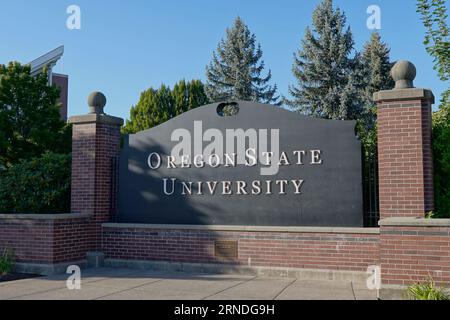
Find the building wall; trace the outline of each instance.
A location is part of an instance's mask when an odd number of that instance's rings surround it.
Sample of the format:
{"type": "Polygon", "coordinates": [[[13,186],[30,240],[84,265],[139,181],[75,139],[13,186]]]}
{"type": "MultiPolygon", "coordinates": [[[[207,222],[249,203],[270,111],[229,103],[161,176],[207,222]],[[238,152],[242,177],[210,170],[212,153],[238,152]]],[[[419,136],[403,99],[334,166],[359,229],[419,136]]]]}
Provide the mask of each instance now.
{"type": "Polygon", "coordinates": [[[61,117],[64,121],[66,121],[68,116],[68,85],[69,77],[66,75],[54,73],[52,75],[52,84],[56,85],[57,86],[61,89],[61,92],[59,102],[61,103],[61,107],[60,111],[61,117]]]}

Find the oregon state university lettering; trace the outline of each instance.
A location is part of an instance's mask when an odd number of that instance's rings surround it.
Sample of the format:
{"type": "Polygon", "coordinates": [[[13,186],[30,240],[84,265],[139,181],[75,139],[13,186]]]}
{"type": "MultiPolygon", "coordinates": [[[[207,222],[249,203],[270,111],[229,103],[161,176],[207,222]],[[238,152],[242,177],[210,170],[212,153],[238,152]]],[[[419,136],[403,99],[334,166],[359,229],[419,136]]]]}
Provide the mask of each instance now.
{"type": "Polygon", "coordinates": [[[125,136],[119,162],[117,220],[124,223],[242,225],[283,226],[363,226],[362,193],[361,145],[355,134],[355,122],[318,119],[308,117],[273,106],[249,102],[238,102],[239,112],[231,116],[221,116],[218,112],[218,104],[212,104],[189,111],[155,128],[125,136]]]}
{"type": "MultiPolygon", "coordinates": [[[[169,196],[179,192],[183,195],[196,195],[200,196],[206,194],[213,195],[217,193],[224,195],[258,195],[262,194],[269,195],[277,194],[284,195],[290,192],[299,195],[305,182],[303,179],[279,180],[254,180],[250,182],[242,181],[181,181],[176,178],[162,178],[163,190],[164,194],[169,196]]],[[[238,164],[238,153],[220,155],[214,154],[205,157],[203,154],[192,157],[188,155],[181,156],[181,160],[178,164],[175,156],[169,156],[163,157],[157,153],[151,153],[148,158],[148,165],[153,170],[157,170],[163,166],[169,169],[178,169],[176,168],[188,169],[192,167],[201,168],[208,166],[212,168],[229,167],[236,167],[238,164]]],[[[274,152],[261,152],[263,158],[262,163],[266,166],[270,167],[275,160],[278,166],[304,166],[306,156],[309,165],[322,165],[321,150],[298,150],[291,153],[292,159],[286,152],[282,152],[278,160],[273,159],[274,152]]],[[[251,167],[256,166],[259,162],[256,149],[247,149],[245,152],[245,161],[244,166],[251,167]]]]}

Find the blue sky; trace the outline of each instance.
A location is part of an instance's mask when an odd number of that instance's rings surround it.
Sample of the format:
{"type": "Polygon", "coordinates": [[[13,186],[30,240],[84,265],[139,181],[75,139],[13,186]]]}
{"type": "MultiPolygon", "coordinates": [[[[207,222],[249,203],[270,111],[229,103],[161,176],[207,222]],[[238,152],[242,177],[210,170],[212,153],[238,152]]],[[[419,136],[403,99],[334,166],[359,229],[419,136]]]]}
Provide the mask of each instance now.
{"type": "MultiPolygon", "coordinates": [[[[91,91],[100,90],[108,97],[107,114],[128,118],[130,106],[138,102],[140,92],[151,86],[158,87],[162,82],[171,86],[180,79],[205,79],[205,67],[226,29],[238,14],[246,22],[262,46],[266,66],[272,70],[274,83],[278,85],[280,93],[286,95],[290,84],[295,83],[291,71],[293,52],[297,50],[307,25],[311,25],[311,14],[319,1],[303,0],[229,0],[225,1],[203,0],[131,0],[127,1],[109,0],[38,0],[0,0],[0,64],[15,60],[26,63],[60,45],[65,45],[65,55],[53,71],[69,74],[69,115],[85,114],[88,110],[86,99],[91,91]],[[81,30],[70,30],[66,29],[67,7],[74,4],[81,8],[81,30]]],[[[433,89],[437,99],[446,86],[437,76],[433,68],[432,58],[428,56],[423,45],[424,29],[415,10],[415,0],[335,0],[335,4],[345,11],[354,35],[357,50],[361,50],[364,43],[369,39],[371,31],[366,27],[367,7],[373,4],[380,6],[382,15],[381,37],[391,46],[391,56],[392,60],[405,59],[414,62],[419,72],[414,85],[433,89]]]]}

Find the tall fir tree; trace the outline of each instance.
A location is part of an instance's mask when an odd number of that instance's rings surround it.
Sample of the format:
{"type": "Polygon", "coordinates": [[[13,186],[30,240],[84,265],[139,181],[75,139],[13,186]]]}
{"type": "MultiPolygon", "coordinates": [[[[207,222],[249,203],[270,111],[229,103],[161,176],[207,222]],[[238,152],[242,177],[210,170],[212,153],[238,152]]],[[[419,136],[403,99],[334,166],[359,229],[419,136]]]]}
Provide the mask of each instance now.
{"type": "Polygon", "coordinates": [[[367,71],[367,83],[365,87],[367,94],[371,101],[373,93],[382,90],[391,90],[395,85],[390,73],[391,69],[393,65],[390,61],[390,49],[388,45],[381,41],[381,35],[377,32],[372,33],[370,41],[365,44],[362,56],[362,61],[367,71]]]}
{"type": "Polygon", "coordinates": [[[346,16],[337,8],[333,8],[333,0],[323,0],[313,12],[313,23],[312,28],[308,27],[302,42],[302,48],[294,56],[293,73],[298,83],[288,89],[293,99],[286,101],[293,109],[306,114],[329,119],[355,119],[360,112],[360,106],[357,100],[357,87],[361,86],[361,75],[352,72],[358,67],[358,59],[350,57],[353,50],[354,42],[350,27],[346,27],[346,16]]]}
{"type": "Polygon", "coordinates": [[[364,81],[364,86],[361,95],[362,95],[363,111],[359,120],[359,127],[358,132],[363,143],[368,151],[372,150],[374,152],[376,148],[376,125],[377,111],[375,103],[373,101],[373,95],[376,91],[393,89],[395,85],[390,73],[393,64],[390,61],[390,48],[386,43],[382,42],[379,33],[373,32],[370,40],[365,44],[363,52],[361,56],[361,66],[363,67],[364,81]]]}
{"type": "Polygon", "coordinates": [[[176,83],[172,91],[169,86],[163,85],[157,90],[152,88],[142,92],[138,103],[130,109],[130,120],[127,120],[125,125],[122,129],[123,133],[130,134],[149,129],[165,122],[185,112],[208,103],[208,100],[202,82],[198,80],[193,80],[189,82],[182,80],[176,83]]]}
{"type": "Polygon", "coordinates": [[[263,53],[260,44],[256,45],[256,36],[251,33],[247,25],[238,17],[237,17],[232,28],[226,29],[226,39],[222,39],[213,55],[212,61],[206,68],[207,81],[206,92],[211,102],[215,102],[231,100],[245,100],[266,103],[279,104],[279,96],[276,95],[277,87],[269,85],[272,76],[270,69],[266,76],[262,75],[265,65],[262,59],[263,53]]]}

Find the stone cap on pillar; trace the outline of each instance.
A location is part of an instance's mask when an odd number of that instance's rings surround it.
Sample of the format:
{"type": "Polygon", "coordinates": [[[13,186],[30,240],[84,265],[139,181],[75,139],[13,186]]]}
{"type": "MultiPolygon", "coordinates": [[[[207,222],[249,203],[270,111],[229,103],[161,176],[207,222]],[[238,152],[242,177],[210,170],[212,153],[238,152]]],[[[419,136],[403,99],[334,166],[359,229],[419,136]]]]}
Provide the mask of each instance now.
{"type": "Polygon", "coordinates": [[[75,124],[86,123],[100,123],[111,124],[121,126],[124,124],[124,120],[121,118],[108,115],[104,113],[104,108],[107,101],[105,96],[102,92],[95,91],[90,94],[88,98],[89,113],[85,115],[74,116],[69,118],[69,123],[75,124]]]}
{"type": "Polygon", "coordinates": [[[413,82],[417,73],[416,68],[413,63],[403,60],[399,60],[393,67],[391,71],[391,75],[395,82],[395,88],[391,90],[385,90],[374,93],[373,98],[375,102],[388,101],[423,100],[430,102],[432,105],[435,101],[435,98],[431,90],[414,87],[413,82]]]}

